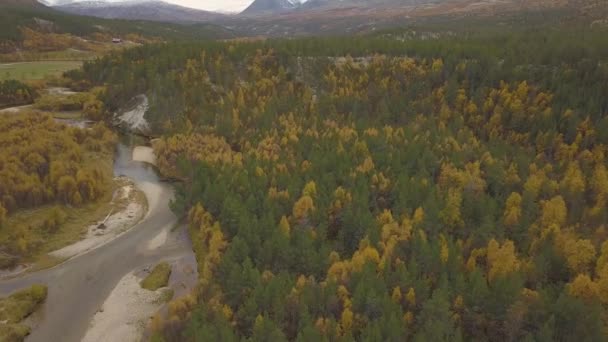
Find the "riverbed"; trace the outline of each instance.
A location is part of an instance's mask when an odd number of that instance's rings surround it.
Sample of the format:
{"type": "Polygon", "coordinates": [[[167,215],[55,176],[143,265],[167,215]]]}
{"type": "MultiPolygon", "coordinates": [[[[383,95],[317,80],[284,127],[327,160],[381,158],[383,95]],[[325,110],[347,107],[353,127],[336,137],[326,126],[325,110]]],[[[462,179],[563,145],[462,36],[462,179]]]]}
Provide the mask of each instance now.
{"type": "Polygon", "coordinates": [[[60,341],[65,342],[80,341],[86,333],[92,319],[122,278],[134,270],[154,264],[165,259],[173,259],[190,255],[192,251],[188,240],[182,230],[173,230],[178,220],[169,208],[169,203],[173,196],[173,188],[168,184],[161,182],[153,166],[132,160],[134,146],[121,142],[117,148],[114,169],[115,176],[128,176],[140,190],[144,192],[148,201],[148,211],[138,224],[111,242],[72,259],[56,267],[9,280],[0,281],[0,295],[7,295],[14,291],[36,283],[47,284],[49,290],[46,302],[31,320],[34,324],[32,334],[26,339],[30,341],[60,341]],[[170,234],[161,245],[156,241],[158,234],[170,234]],[[150,248],[151,244],[157,248],[150,248]]]}

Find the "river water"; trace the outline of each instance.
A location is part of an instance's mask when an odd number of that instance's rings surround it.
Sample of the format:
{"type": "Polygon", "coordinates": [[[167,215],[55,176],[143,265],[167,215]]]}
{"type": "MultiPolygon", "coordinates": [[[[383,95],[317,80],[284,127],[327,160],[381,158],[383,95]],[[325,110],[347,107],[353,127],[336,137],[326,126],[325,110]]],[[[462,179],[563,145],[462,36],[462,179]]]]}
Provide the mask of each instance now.
{"type": "Polygon", "coordinates": [[[174,258],[192,254],[191,246],[182,238],[175,238],[159,248],[150,251],[149,242],[161,233],[172,230],[178,220],[168,207],[173,195],[173,188],[168,184],[161,182],[153,166],[132,160],[132,140],[124,139],[117,147],[114,168],[115,176],[123,175],[131,178],[138,187],[147,197],[149,210],[143,220],[128,231],[114,240],[87,253],[69,260],[54,268],[26,274],[12,279],[0,280],[0,296],[5,296],[17,290],[38,283],[47,284],[49,289],[47,300],[36,315],[33,330],[27,341],[57,341],[66,342],[79,341],[85,334],[92,317],[102,306],[105,300],[122,277],[133,270],[151,265],[168,258],[174,258]]]}
{"type": "Polygon", "coordinates": [[[137,182],[144,182],[159,183],[160,179],[154,166],[141,162],[133,161],[132,155],[134,146],[127,145],[123,138],[117,146],[114,165],[114,176],[126,176],[137,182]]]}

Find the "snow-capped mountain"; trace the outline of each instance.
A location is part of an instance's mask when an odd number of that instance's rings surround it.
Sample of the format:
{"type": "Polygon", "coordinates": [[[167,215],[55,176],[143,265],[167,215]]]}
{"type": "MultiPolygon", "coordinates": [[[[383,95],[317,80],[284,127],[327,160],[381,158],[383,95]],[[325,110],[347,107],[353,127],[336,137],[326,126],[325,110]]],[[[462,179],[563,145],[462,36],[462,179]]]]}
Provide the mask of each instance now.
{"type": "Polygon", "coordinates": [[[279,13],[285,12],[296,9],[300,7],[309,0],[255,0],[252,4],[241,13],[247,15],[270,14],[279,13]]]}
{"type": "Polygon", "coordinates": [[[39,3],[49,6],[61,5],[66,4],[73,2],[73,0],[38,0],[39,3]]]}
{"type": "Polygon", "coordinates": [[[100,0],[94,1],[80,1],[76,2],[67,0],[55,0],[55,4],[59,1],[64,4],[57,5],[57,4],[52,5],[55,9],[74,14],[91,16],[112,19],[146,20],[168,22],[205,22],[223,16],[217,13],[193,9],[172,4],[167,3],[159,0],[135,0],[120,2],[112,2],[100,0]]]}

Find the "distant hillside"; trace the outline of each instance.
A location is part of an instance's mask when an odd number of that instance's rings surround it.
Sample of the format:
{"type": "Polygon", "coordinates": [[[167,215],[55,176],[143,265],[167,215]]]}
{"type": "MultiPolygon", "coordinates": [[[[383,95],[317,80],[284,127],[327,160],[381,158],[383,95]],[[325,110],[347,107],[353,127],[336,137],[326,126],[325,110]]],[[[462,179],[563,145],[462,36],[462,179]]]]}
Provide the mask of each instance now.
{"type": "Polygon", "coordinates": [[[308,0],[302,4],[301,9],[321,9],[344,8],[350,8],[354,7],[365,8],[382,7],[399,8],[405,6],[422,6],[444,2],[455,1],[453,0],[308,0]]]}
{"type": "Polygon", "coordinates": [[[1,52],[6,52],[7,46],[18,46],[24,41],[23,29],[28,28],[37,32],[59,34],[68,34],[78,37],[86,38],[96,33],[107,35],[119,35],[135,34],[145,37],[154,37],[169,40],[204,39],[229,38],[233,36],[230,32],[218,26],[205,24],[191,25],[185,25],[162,23],[147,21],[112,20],[88,17],[64,13],[43,5],[34,0],[0,0],[0,48],[1,52]]]}
{"type": "Polygon", "coordinates": [[[9,5],[16,6],[14,5],[21,6],[28,6],[43,7],[43,5],[36,0],[0,0],[0,6],[5,5],[9,5]]]}
{"type": "MultiPolygon", "coordinates": [[[[284,0],[256,0],[241,16],[228,18],[220,23],[224,26],[234,28],[245,35],[263,37],[291,37],[300,35],[339,34],[356,34],[376,31],[424,22],[449,20],[461,18],[488,18],[491,22],[519,13],[544,13],[550,18],[554,18],[557,13],[568,22],[585,23],[599,27],[608,27],[608,1],[604,0],[434,0],[315,0],[301,1],[289,9],[284,0]]],[[[294,4],[293,0],[288,3],[294,4]]]]}
{"type": "Polygon", "coordinates": [[[188,8],[156,0],[139,0],[116,3],[111,3],[104,1],[91,1],[77,2],[52,7],[58,10],[69,13],[81,15],[85,15],[111,19],[145,20],[165,22],[188,23],[205,22],[222,17],[222,14],[188,8]]]}
{"type": "Polygon", "coordinates": [[[449,1],[451,0],[255,0],[249,7],[242,12],[243,15],[261,15],[266,14],[270,15],[274,14],[287,13],[299,11],[300,12],[312,10],[331,10],[343,8],[362,8],[373,9],[379,7],[399,8],[404,6],[419,5],[423,5],[449,1]]]}

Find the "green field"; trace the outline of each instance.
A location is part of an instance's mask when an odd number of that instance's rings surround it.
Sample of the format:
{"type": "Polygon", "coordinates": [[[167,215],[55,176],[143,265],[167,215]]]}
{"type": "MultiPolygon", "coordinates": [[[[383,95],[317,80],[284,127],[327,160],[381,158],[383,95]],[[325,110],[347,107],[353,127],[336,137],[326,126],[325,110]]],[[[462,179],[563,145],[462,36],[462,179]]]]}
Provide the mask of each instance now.
{"type": "Polygon", "coordinates": [[[56,76],[61,74],[66,71],[78,68],[82,65],[82,61],[41,61],[39,62],[24,62],[18,63],[0,64],[0,80],[13,79],[25,81],[26,80],[36,80],[45,78],[47,76],[56,76]]]}

